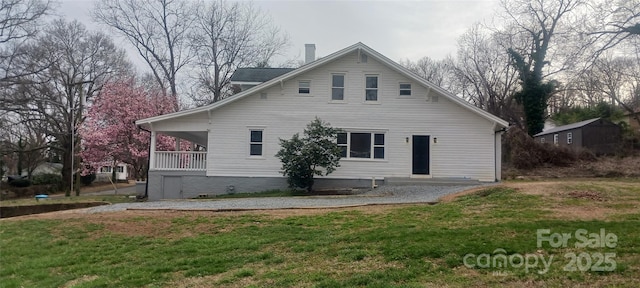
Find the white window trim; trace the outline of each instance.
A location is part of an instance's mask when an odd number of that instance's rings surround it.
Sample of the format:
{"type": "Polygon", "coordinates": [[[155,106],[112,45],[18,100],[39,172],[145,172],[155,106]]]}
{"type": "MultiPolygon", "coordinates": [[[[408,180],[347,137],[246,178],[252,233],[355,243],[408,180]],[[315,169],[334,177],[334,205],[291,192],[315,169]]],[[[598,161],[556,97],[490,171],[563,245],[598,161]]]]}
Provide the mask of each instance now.
{"type": "Polygon", "coordinates": [[[553,138],[554,145],[558,145],[559,143],[559,134],[555,134],[554,133],[553,138]]]}
{"type": "MultiPolygon", "coordinates": [[[[376,162],[387,162],[388,148],[388,130],[366,129],[342,129],[342,133],[347,133],[347,144],[346,142],[347,150],[347,156],[340,159],[342,161],[353,161],[376,162]],[[371,134],[371,157],[369,158],[350,157],[350,150],[349,148],[351,144],[351,133],[367,133],[371,134]],[[376,147],[384,147],[384,158],[374,158],[374,152],[376,147]],[[375,145],[375,134],[384,134],[384,145],[375,145]]],[[[345,145],[344,143],[339,145],[345,145]]]]}
{"type": "Polygon", "coordinates": [[[345,103],[346,93],[346,80],[347,82],[346,72],[333,72],[329,75],[331,75],[330,82],[331,82],[330,87],[329,96],[329,102],[332,103],[345,103]],[[333,86],[333,76],[339,76],[337,75],[343,76],[343,86],[341,87],[337,86],[333,86]],[[333,99],[333,89],[336,88],[342,88],[343,94],[343,98],[341,99],[333,99]]]}
{"type": "Polygon", "coordinates": [[[300,79],[299,81],[298,79],[297,95],[303,97],[307,97],[312,96],[312,92],[311,87],[312,81],[310,80],[304,79],[300,79]],[[300,93],[300,86],[301,82],[308,82],[309,84],[309,88],[308,86],[309,92],[310,93],[300,93]]]}
{"type": "Polygon", "coordinates": [[[398,85],[399,90],[398,91],[398,97],[406,98],[415,96],[414,95],[413,90],[413,86],[411,82],[399,82],[398,85]],[[410,85],[410,88],[408,89],[403,89],[399,87],[404,84],[406,84],[410,85]],[[404,90],[408,90],[410,93],[410,95],[401,95],[401,91],[403,91],[404,90]]]}
{"type": "Polygon", "coordinates": [[[569,145],[573,143],[572,134],[572,132],[568,132],[566,138],[567,136],[567,144],[569,145]]]}
{"type": "Polygon", "coordinates": [[[381,91],[380,87],[381,82],[381,78],[380,74],[376,73],[365,73],[364,78],[364,96],[363,103],[375,103],[380,101],[381,95],[380,91],[381,91]],[[367,77],[377,77],[377,86],[376,88],[367,88],[367,80],[366,82],[367,77]],[[374,90],[374,89],[378,92],[376,92],[376,100],[368,100],[366,99],[366,95],[368,90],[374,90]]]}
{"type": "Polygon", "coordinates": [[[265,135],[266,126],[247,126],[247,137],[245,146],[246,151],[247,159],[265,159],[264,155],[265,155],[266,146],[265,135]],[[262,146],[261,155],[251,155],[251,144],[257,143],[259,142],[252,142],[251,139],[251,131],[262,131],[262,143],[261,141],[262,146]]]}

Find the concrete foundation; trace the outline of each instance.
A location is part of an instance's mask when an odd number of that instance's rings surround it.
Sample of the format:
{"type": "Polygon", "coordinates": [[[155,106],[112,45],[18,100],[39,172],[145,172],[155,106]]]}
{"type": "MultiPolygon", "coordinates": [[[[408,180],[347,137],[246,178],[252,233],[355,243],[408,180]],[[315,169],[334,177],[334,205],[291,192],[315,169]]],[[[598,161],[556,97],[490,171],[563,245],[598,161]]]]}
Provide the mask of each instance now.
{"type": "MultiPolygon", "coordinates": [[[[287,181],[285,177],[232,177],[206,176],[204,171],[150,171],[148,180],[149,182],[149,200],[154,201],[165,199],[186,199],[203,197],[234,193],[245,193],[260,192],[279,189],[280,190],[288,189],[287,181]]],[[[371,187],[372,183],[372,179],[334,179],[320,178],[315,180],[314,189],[329,189],[362,188],[371,187]]],[[[385,181],[377,180],[375,185],[383,185],[385,181]]]]}

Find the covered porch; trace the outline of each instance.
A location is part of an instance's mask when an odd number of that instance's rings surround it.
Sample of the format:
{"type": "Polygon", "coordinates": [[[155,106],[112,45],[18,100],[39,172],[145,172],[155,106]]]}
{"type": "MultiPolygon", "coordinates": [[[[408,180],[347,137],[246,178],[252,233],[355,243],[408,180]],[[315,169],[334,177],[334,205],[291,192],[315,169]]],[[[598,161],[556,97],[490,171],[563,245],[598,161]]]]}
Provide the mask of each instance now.
{"type": "Polygon", "coordinates": [[[139,127],[150,132],[149,171],[161,171],[165,172],[176,171],[206,171],[207,167],[207,153],[210,119],[209,111],[205,110],[198,111],[197,113],[187,113],[189,110],[172,113],[140,120],[136,122],[139,127]],[[174,144],[169,144],[160,138],[161,135],[167,136],[176,140],[174,144]],[[183,117],[175,117],[186,113],[183,117]]]}
{"type": "Polygon", "coordinates": [[[149,161],[150,165],[149,170],[152,171],[206,171],[207,167],[207,143],[208,131],[159,131],[151,130],[150,157],[149,161]],[[165,135],[175,138],[175,151],[164,151],[158,150],[157,140],[159,135],[165,135]],[[185,142],[188,143],[188,147],[184,147],[185,142]]]}

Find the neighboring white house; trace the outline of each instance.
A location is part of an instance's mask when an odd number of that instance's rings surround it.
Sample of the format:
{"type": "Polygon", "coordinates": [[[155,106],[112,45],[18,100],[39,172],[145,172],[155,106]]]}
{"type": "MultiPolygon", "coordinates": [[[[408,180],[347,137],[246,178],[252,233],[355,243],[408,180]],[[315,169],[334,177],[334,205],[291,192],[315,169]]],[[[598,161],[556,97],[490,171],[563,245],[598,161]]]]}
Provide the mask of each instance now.
{"type": "MultiPolygon", "coordinates": [[[[317,188],[370,186],[373,178],[381,185],[389,178],[468,179],[483,181],[499,181],[501,166],[501,136],[508,123],[423,79],[362,43],[358,43],[215,103],[205,106],[140,120],[136,124],[150,131],[152,136],[149,179],[149,199],[186,198],[232,192],[249,192],[286,188],[286,180],[281,173],[281,162],[274,156],[280,148],[278,139],[289,139],[295,132],[301,132],[316,116],[347,132],[338,136],[337,143],[346,150],[340,167],[333,173],[316,181],[317,188]],[[205,147],[207,151],[156,151],[155,138],[159,133],[187,140],[205,147]]],[[[316,54],[314,45],[308,53],[316,54]]],[[[315,55],[307,55],[306,59],[315,59],[315,55]]]]}
{"type": "MultiPolygon", "coordinates": [[[[40,164],[33,170],[32,175],[33,176],[45,174],[56,174],[61,175],[61,172],[63,167],[64,166],[60,163],[45,162],[40,164]]],[[[23,170],[21,175],[27,177],[28,173],[28,172],[23,170]]]]}
{"type": "MultiPolygon", "coordinates": [[[[96,174],[96,181],[105,182],[110,180],[108,179],[112,176],[113,168],[114,167],[106,165],[101,167],[100,168],[99,170],[96,174]]],[[[128,178],[128,165],[123,163],[120,163],[115,166],[116,172],[116,180],[119,181],[126,181],[128,178]]]]}

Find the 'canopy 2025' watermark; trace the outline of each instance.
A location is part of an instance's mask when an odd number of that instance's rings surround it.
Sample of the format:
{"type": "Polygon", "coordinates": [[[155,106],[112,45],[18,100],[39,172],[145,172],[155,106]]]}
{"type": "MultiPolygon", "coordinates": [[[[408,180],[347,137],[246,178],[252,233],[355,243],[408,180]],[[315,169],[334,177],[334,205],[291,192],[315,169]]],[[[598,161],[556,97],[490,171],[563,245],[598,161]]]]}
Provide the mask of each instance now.
{"type": "MultiPolygon", "coordinates": [[[[463,257],[463,264],[469,268],[524,269],[526,273],[535,272],[539,274],[546,274],[554,260],[554,255],[543,255],[539,249],[537,253],[522,254],[518,253],[508,254],[505,249],[499,248],[490,253],[485,253],[477,255],[470,253],[463,257]]],[[[537,248],[572,248],[583,249],[587,248],[596,249],[613,249],[617,246],[618,238],[615,233],[608,233],[602,228],[596,233],[583,229],[578,229],[571,233],[552,233],[550,229],[537,229],[536,234],[536,242],[537,248]]],[[[569,261],[563,268],[564,271],[612,271],[616,270],[615,252],[589,251],[591,252],[566,252],[563,257],[569,261]]],[[[507,275],[510,273],[497,271],[493,275],[507,275]]]]}

